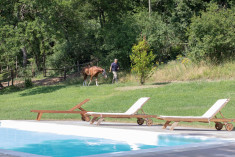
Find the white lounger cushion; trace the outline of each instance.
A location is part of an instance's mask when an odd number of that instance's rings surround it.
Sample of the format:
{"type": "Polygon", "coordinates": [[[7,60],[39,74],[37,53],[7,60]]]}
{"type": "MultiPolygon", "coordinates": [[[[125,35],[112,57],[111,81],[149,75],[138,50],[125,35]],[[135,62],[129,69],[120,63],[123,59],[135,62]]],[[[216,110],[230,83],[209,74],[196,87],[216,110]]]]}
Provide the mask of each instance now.
{"type": "Polygon", "coordinates": [[[127,116],[130,114],[120,113],[109,113],[95,112],[87,112],[88,115],[95,115],[93,114],[102,115],[122,115],[127,116]]]}
{"type": "Polygon", "coordinates": [[[147,97],[143,97],[141,98],[134,104],[124,113],[129,114],[131,114],[129,115],[135,114],[138,110],[142,108],[142,106],[151,98],[147,97]]]}
{"type": "Polygon", "coordinates": [[[135,114],[138,110],[142,108],[142,106],[151,98],[147,97],[143,97],[141,98],[137,101],[124,113],[110,113],[94,112],[87,112],[88,115],[96,114],[105,115],[131,115],[135,114]]]}
{"type": "Polygon", "coordinates": [[[229,99],[220,99],[218,100],[217,100],[215,104],[204,114],[203,113],[202,117],[210,118],[213,118],[224,106],[228,103],[229,99]]]}
{"type": "Polygon", "coordinates": [[[182,121],[186,121],[190,119],[199,120],[208,120],[208,118],[199,116],[161,116],[158,118],[165,120],[171,120],[172,118],[172,121],[175,119],[182,121]]]}
{"type": "Polygon", "coordinates": [[[158,118],[166,119],[164,120],[169,119],[180,119],[184,120],[189,119],[210,119],[214,117],[224,106],[228,103],[229,99],[221,99],[217,100],[215,104],[204,114],[201,116],[161,116],[158,118]]]}

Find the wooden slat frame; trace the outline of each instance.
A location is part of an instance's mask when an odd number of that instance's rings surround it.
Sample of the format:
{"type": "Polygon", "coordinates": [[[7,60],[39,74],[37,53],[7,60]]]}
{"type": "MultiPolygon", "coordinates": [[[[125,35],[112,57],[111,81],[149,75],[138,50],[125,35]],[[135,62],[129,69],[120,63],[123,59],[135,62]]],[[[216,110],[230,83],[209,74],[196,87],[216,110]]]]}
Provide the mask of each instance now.
{"type": "Polygon", "coordinates": [[[85,117],[85,114],[89,111],[87,111],[81,107],[81,106],[86,103],[91,99],[86,99],[80,103],[67,111],[57,110],[31,110],[31,112],[35,112],[38,113],[37,118],[38,121],[40,121],[43,113],[62,113],[77,114],[81,114],[81,116],[85,117]],[[79,109],[81,111],[74,111],[75,109],[79,109]]]}
{"type": "MultiPolygon", "coordinates": [[[[213,122],[217,123],[218,122],[222,122],[226,124],[226,123],[231,122],[235,122],[235,119],[221,118],[216,118],[216,115],[215,118],[210,119],[204,118],[206,119],[198,118],[199,119],[195,118],[185,118],[185,120],[182,116],[182,118],[162,118],[158,117],[158,119],[163,120],[167,121],[166,122],[163,126],[163,129],[166,129],[167,127],[168,126],[172,126],[170,130],[174,130],[174,126],[175,127],[177,126],[179,122],[199,122],[206,123],[213,122]],[[171,125],[170,123],[171,121],[175,122],[171,125]]],[[[222,114],[221,112],[220,110],[220,114],[222,114]]]]}
{"type": "MultiPolygon", "coordinates": [[[[136,119],[141,118],[147,119],[150,118],[156,118],[157,120],[157,115],[149,115],[145,114],[145,113],[142,108],[141,106],[141,108],[134,113],[135,114],[129,115],[121,115],[115,114],[117,115],[113,114],[106,114],[98,113],[100,114],[96,113],[92,114],[87,113],[86,115],[92,116],[93,118],[90,123],[91,124],[93,124],[94,123],[96,119],[101,118],[102,120],[98,121],[97,124],[98,126],[103,120],[105,118],[138,118],[136,119]],[[143,113],[141,114],[137,114],[139,110],[143,113]]],[[[145,102],[144,102],[142,106],[146,103],[147,103],[147,102],[150,98],[145,102]]]]}
{"type": "Polygon", "coordinates": [[[140,114],[130,115],[110,115],[104,114],[106,115],[102,114],[88,114],[93,117],[109,118],[157,118],[157,115],[144,115],[140,114]]]}

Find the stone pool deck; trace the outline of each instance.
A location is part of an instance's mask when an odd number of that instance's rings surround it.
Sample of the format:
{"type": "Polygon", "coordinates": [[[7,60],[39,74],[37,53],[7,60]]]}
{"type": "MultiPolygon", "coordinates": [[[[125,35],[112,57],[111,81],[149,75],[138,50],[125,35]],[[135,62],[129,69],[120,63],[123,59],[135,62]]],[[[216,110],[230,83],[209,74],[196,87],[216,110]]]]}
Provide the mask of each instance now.
{"type": "MultiPolygon", "coordinates": [[[[132,151],[127,154],[125,153],[108,154],[96,155],[92,156],[95,157],[99,156],[116,157],[126,156],[135,157],[153,157],[157,156],[166,157],[235,157],[235,141],[226,141],[226,142],[210,145],[196,145],[192,147],[182,146],[174,147],[173,149],[165,148],[159,151],[155,149],[132,151]]],[[[91,125],[87,122],[75,121],[47,121],[44,120],[40,121],[28,121],[26,122],[48,123],[68,125],[83,126],[95,127],[108,128],[121,129],[136,130],[156,132],[160,133],[162,132],[166,133],[173,134],[196,136],[201,136],[212,137],[223,138],[229,140],[235,140],[235,130],[229,132],[225,130],[218,131],[214,129],[197,128],[183,127],[176,127],[174,131],[170,131],[169,129],[163,130],[161,125],[146,126],[146,125],[139,126],[133,123],[118,123],[104,122],[99,126],[95,125],[91,125]]],[[[15,153],[10,153],[7,151],[0,150],[0,157],[21,157],[25,155],[15,153]]],[[[215,124],[210,124],[213,125],[215,124]]]]}

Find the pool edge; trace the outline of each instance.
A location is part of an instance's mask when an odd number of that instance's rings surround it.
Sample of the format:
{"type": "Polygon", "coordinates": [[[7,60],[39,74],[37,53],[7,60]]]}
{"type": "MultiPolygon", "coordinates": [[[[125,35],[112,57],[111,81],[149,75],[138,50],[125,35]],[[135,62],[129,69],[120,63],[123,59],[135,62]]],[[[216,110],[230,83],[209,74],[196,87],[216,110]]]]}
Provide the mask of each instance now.
{"type": "Polygon", "coordinates": [[[224,140],[225,141],[218,142],[216,143],[212,142],[207,142],[203,144],[206,144],[202,146],[201,144],[190,144],[186,146],[185,145],[168,147],[154,148],[138,150],[130,151],[126,151],[110,153],[93,155],[83,156],[81,157],[98,157],[102,156],[103,157],[121,157],[125,156],[132,157],[140,157],[144,156],[145,157],[149,155],[150,156],[154,156],[158,155],[174,153],[185,152],[195,150],[204,150],[221,147],[222,146],[230,146],[228,145],[234,144],[235,146],[235,140],[224,140]],[[226,143],[224,142],[226,141],[226,143]]]}
{"type": "MultiPolygon", "coordinates": [[[[225,139],[222,141],[215,143],[211,142],[207,143],[202,147],[202,145],[198,144],[191,144],[187,146],[174,146],[169,149],[169,146],[168,148],[162,147],[164,148],[154,148],[137,150],[133,151],[119,152],[113,153],[101,154],[86,156],[88,157],[92,157],[105,156],[109,157],[114,156],[114,157],[123,156],[146,156],[146,154],[154,154],[158,155],[166,153],[174,153],[188,151],[198,149],[198,150],[203,149],[215,148],[218,147],[230,145],[228,144],[231,143],[235,144],[235,140],[232,138],[228,140],[225,139]]],[[[13,154],[9,154],[19,157],[21,157],[23,156],[18,156],[22,153],[21,152],[14,151],[10,151],[14,153],[13,154]]],[[[150,134],[153,133],[157,134],[159,132],[148,131],[144,131],[136,130],[133,132],[149,132],[150,134]]],[[[22,122],[15,120],[0,120],[0,123],[4,121],[9,122],[9,121],[19,123],[23,122],[21,121],[22,122]]],[[[180,135],[180,133],[176,133],[170,132],[165,133],[161,132],[160,134],[173,134],[180,135]]],[[[36,123],[37,123],[37,121],[28,121],[21,124],[27,123],[29,124],[36,123]]],[[[38,156],[40,155],[28,154],[30,157],[40,157],[38,156]]],[[[126,129],[119,129],[113,128],[111,130],[122,130],[129,131],[126,129]]],[[[70,125],[59,124],[55,124],[57,125],[70,126],[70,125]]],[[[24,155],[28,153],[23,153],[24,154],[23,157],[24,157],[28,157],[24,155]]],[[[99,128],[97,127],[93,127],[92,129],[99,128]]],[[[207,138],[211,138],[213,137],[209,137],[203,136],[207,138]]],[[[87,129],[87,126],[79,126],[82,127],[86,127],[87,129]]],[[[39,122],[42,124],[45,123],[43,122],[39,122]]],[[[102,128],[106,130],[108,128],[102,128]]],[[[45,157],[46,156],[39,156],[41,157],[45,157]]],[[[46,122],[45,122],[46,124],[50,124],[46,122]]],[[[0,148],[0,152],[1,154],[1,150],[0,148]]],[[[131,130],[132,132],[134,131],[132,130],[131,130]]]]}
{"type": "Polygon", "coordinates": [[[0,157],[1,155],[1,154],[14,157],[49,157],[51,156],[46,156],[33,154],[21,152],[9,150],[4,149],[0,149],[0,157]]]}

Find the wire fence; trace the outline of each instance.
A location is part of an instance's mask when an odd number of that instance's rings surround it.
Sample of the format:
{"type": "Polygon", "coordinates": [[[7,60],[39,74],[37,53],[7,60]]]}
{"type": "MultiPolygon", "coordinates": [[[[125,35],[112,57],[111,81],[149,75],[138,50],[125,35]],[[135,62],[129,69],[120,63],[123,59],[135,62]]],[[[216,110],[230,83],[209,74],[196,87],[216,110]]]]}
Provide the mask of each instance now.
{"type": "MultiPolygon", "coordinates": [[[[0,88],[4,87],[3,86],[2,83],[5,82],[7,82],[7,86],[14,85],[14,80],[18,78],[32,78],[36,76],[35,70],[33,69],[32,65],[29,65],[27,70],[29,71],[27,72],[23,72],[21,71],[26,71],[26,68],[19,68],[4,70],[0,71],[0,88]],[[30,69],[32,70],[29,70],[30,69]]],[[[45,77],[49,77],[54,76],[51,74],[55,74],[55,73],[61,77],[65,80],[67,79],[67,75],[71,73],[71,72],[78,73],[78,75],[79,77],[82,70],[84,67],[97,65],[98,67],[98,59],[96,59],[92,60],[92,61],[80,64],[77,61],[77,65],[71,66],[65,66],[61,68],[44,68],[43,71],[43,76],[45,77]]]]}

